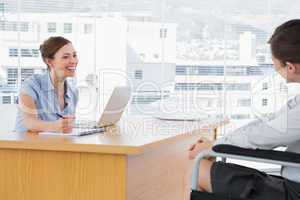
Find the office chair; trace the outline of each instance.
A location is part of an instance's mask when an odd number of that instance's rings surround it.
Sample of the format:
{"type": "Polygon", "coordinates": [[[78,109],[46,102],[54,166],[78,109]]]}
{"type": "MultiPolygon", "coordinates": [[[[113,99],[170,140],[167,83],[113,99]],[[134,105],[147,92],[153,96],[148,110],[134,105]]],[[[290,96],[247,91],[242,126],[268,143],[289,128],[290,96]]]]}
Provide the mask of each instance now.
{"type": "Polygon", "coordinates": [[[213,157],[230,158],[242,160],[252,161],[279,165],[283,166],[298,167],[300,171],[300,154],[296,153],[271,150],[264,150],[254,149],[256,150],[250,149],[242,148],[230,145],[215,145],[211,151],[204,151],[198,154],[195,160],[195,163],[193,168],[191,194],[190,199],[193,200],[249,200],[244,198],[230,198],[217,194],[198,191],[197,190],[199,173],[200,161],[207,157],[213,157]]]}

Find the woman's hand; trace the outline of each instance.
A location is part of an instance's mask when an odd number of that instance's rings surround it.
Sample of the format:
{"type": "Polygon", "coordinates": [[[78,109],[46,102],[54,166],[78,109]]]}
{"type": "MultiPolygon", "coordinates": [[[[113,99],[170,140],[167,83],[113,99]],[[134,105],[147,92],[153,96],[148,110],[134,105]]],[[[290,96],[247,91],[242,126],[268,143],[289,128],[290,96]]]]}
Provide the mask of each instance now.
{"type": "Polygon", "coordinates": [[[72,132],[73,127],[74,129],[75,117],[72,115],[66,115],[64,116],[58,120],[54,122],[54,131],[59,132],[68,133],[72,132]]]}
{"type": "Polygon", "coordinates": [[[195,144],[191,145],[191,147],[190,147],[188,152],[188,156],[190,160],[194,159],[201,151],[206,150],[210,150],[212,148],[213,144],[214,143],[204,138],[200,138],[195,144]]]}

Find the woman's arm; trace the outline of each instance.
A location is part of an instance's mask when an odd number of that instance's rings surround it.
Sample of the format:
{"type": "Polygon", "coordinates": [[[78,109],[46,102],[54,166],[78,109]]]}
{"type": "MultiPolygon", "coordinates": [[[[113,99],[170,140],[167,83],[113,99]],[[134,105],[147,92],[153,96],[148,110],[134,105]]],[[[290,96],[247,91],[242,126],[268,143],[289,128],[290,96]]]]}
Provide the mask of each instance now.
{"type": "Polygon", "coordinates": [[[32,97],[26,94],[22,93],[20,93],[19,98],[19,107],[22,113],[24,120],[24,124],[26,128],[30,131],[36,132],[45,131],[49,131],[62,132],[66,133],[71,132],[73,127],[74,119],[75,118],[71,117],[62,118],[56,121],[49,122],[38,119],[37,110],[35,103],[32,97]]]}
{"type": "Polygon", "coordinates": [[[281,146],[286,146],[296,141],[300,141],[300,133],[299,135],[300,127],[300,122],[299,124],[300,116],[300,107],[298,106],[290,110],[286,108],[281,110],[274,119],[268,121],[264,121],[258,120],[243,127],[233,132],[222,137],[215,142],[215,145],[220,144],[228,144],[248,148],[272,149],[281,146]]]}

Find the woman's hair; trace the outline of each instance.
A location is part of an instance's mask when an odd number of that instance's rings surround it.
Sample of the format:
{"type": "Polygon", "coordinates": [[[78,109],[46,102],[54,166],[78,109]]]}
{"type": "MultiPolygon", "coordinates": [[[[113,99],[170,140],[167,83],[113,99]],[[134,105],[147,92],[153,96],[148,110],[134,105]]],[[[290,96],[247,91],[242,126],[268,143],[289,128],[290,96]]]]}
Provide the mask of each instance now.
{"type": "Polygon", "coordinates": [[[283,65],[286,65],[286,62],[296,63],[300,63],[300,19],[295,19],[286,22],[276,28],[275,32],[274,32],[269,41],[269,42],[271,46],[272,55],[277,59],[281,61],[283,65]]]}
{"type": "MultiPolygon", "coordinates": [[[[62,47],[71,42],[65,38],[60,36],[55,36],[57,37],[51,37],[46,40],[41,44],[39,49],[44,62],[47,64],[46,61],[46,58],[51,59],[53,59],[56,52],[62,47]]],[[[47,65],[48,67],[49,70],[49,66],[47,65]]]]}

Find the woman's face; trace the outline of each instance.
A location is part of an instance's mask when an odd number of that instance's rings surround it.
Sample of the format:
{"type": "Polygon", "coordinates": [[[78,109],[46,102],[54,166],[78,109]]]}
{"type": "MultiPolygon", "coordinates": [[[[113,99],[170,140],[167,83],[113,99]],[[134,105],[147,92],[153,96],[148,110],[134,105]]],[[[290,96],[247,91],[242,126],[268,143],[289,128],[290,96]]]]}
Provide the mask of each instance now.
{"type": "Polygon", "coordinates": [[[49,60],[49,64],[48,64],[50,67],[58,77],[62,78],[71,77],[75,76],[76,69],[78,62],[78,60],[76,52],[72,44],[70,42],[62,47],[55,53],[54,58],[49,60]]]}

